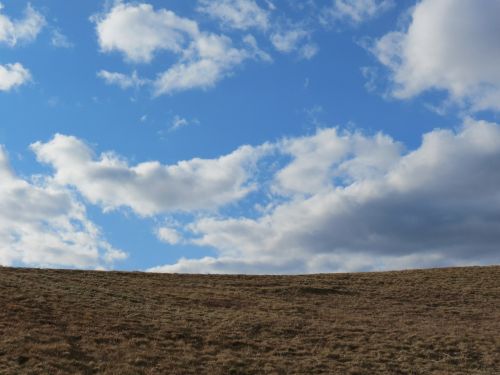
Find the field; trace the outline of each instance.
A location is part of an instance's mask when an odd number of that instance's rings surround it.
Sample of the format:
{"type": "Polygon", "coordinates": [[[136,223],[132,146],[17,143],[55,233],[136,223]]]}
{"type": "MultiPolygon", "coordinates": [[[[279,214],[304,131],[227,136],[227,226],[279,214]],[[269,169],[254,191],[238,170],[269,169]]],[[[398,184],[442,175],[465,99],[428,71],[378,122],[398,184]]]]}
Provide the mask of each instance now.
{"type": "Polygon", "coordinates": [[[352,274],[328,274],[304,276],[237,276],[189,275],[43,270],[0,268],[0,374],[300,374],[500,374],[500,266],[352,274]]]}

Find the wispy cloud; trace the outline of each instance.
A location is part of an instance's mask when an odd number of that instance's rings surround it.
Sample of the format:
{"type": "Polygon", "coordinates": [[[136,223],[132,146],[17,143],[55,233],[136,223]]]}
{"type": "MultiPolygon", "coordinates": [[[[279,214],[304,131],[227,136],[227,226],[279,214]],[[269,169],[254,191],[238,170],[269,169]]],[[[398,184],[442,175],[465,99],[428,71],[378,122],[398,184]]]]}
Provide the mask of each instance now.
{"type": "Polygon", "coordinates": [[[24,13],[24,18],[17,20],[12,19],[3,13],[4,5],[0,2],[0,43],[4,43],[12,47],[13,47],[20,43],[26,43],[31,42],[36,39],[36,38],[46,24],[45,18],[41,13],[36,10],[29,4],[26,6],[24,13]]]}
{"type": "Polygon", "coordinates": [[[145,79],[139,77],[136,71],[134,71],[129,75],[121,73],[115,72],[111,72],[104,70],[102,70],[97,73],[97,76],[105,81],[109,85],[115,85],[123,89],[134,88],[138,88],[145,85],[149,83],[149,81],[145,79]]]}
{"type": "Polygon", "coordinates": [[[62,33],[59,29],[53,29],[52,32],[51,40],[51,44],[55,47],[60,48],[73,48],[74,44],[69,40],[67,36],[62,33]]]}
{"type": "Polygon", "coordinates": [[[198,12],[206,14],[222,23],[224,26],[236,29],[246,30],[252,28],[263,30],[268,29],[270,20],[269,19],[269,11],[261,7],[253,0],[199,0],[198,12]]]}
{"type": "Polygon", "coordinates": [[[192,125],[196,125],[200,122],[196,119],[189,120],[178,115],[175,115],[172,120],[169,129],[171,131],[175,131],[181,128],[183,128],[192,125]]]}
{"type": "Polygon", "coordinates": [[[331,5],[323,8],[320,14],[320,22],[325,26],[332,26],[339,22],[347,22],[355,24],[359,24],[367,21],[387,11],[395,6],[394,0],[333,0],[331,5]]]}

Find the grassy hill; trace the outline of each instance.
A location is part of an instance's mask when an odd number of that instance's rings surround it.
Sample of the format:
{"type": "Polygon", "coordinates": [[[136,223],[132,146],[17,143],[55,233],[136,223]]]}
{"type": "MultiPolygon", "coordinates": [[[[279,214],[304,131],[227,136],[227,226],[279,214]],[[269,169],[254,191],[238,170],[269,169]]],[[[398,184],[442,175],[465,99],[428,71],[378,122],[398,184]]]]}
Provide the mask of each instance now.
{"type": "Polygon", "coordinates": [[[321,374],[500,374],[500,266],[376,273],[334,274],[303,276],[240,276],[184,275],[20,269],[0,268],[0,374],[261,374],[321,374]]]}

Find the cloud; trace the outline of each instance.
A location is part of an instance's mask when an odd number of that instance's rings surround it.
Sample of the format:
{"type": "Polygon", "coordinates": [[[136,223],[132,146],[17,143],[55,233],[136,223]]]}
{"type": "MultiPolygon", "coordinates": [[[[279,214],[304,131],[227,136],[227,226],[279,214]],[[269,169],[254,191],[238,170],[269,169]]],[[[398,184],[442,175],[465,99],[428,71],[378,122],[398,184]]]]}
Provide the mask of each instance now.
{"type": "Polygon", "coordinates": [[[375,92],[377,89],[378,85],[379,73],[377,68],[372,66],[365,66],[360,68],[361,73],[365,79],[366,80],[364,85],[365,89],[369,92],[375,92]]]}
{"type": "Polygon", "coordinates": [[[108,13],[96,15],[92,18],[95,23],[100,47],[103,52],[117,51],[123,54],[127,60],[136,63],[149,63],[153,58],[155,53],[162,50],[174,52],[182,52],[188,35],[196,36],[199,32],[196,22],[177,16],[174,12],[164,9],[155,11],[151,5],[146,3],[136,4],[117,3],[108,13]]]}
{"type": "Polygon", "coordinates": [[[269,11],[262,8],[253,0],[199,0],[199,5],[197,9],[200,12],[208,15],[212,18],[219,21],[226,27],[243,30],[254,28],[261,30],[266,30],[269,26],[269,11]]]}
{"type": "Polygon", "coordinates": [[[263,50],[259,48],[257,41],[254,36],[253,36],[249,34],[243,38],[243,42],[245,43],[248,58],[252,58],[257,60],[261,60],[267,62],[273,62],[272,58],[268,53],[263,50]]]}
{"type": "Polygon", "coordinates": [[[13,20],[1,13],[1,12],[4,7],[2,3],[0,3],[0,43],[4,43],[12,47],[13,47],[19,43],[28,42],[35,40],[37,36],[45,25],[46,21],[43,15],[37,11],[29,4],[27,6],[24,12],[24,18],[17,20],[13,20]]]}
{"type": "Polygon", "coordinates": [[[422,145],[409,153],[397,142],[383,134],[369,136],[356,132],[343,132],[333,129],[323,129],[311,136],[280,141],[275,147],[291,160],[273,175],[270,189],[274,194],[268,207],[261,212],[248,217],[214,216],[195,217],[192,223],[185,226],[192,234],[186,241],[201,246],[208,246],[217,250],[218,256],[199,259],[182,259],[171,265],[156,267],[151,271],[173,272],[258,273],[296,273],[375,270],[402,268],[499,263],[498,245],[500,238],[500,174],[500,125],[469,119],[457,131],[436,129],[424,135],[422,145]]]}
{"type": "Polygon", "coordinates": [[[143,79],[139,77],[136,71],[135,71],[130,75],[115,72],[111,72],[104,70],[102,70],[97,73],[98,77],[104,80],[106,84],[111,85],[115,85],[123,89],[134,88],[138,88],[147,84],[148,80],[143,79]]]}
{"type": "Polygon", "coordinates": [[[12,64],[0,65],[0,91],[9,91],[30,81],[31,79],[31,75],[28,69],[25,68],[19,63],[12,64]]]}
{"type": "Polygon", "coordinates": [[[234,68],[250,57],[249,53],[245,50],[232,47],[232,42],[230,38],[214,34],[201,34],[196,38],[186,50],[181,61],[171,67],[163,73],[160,74],[154,83],[154,89],[155,95],[170,93],[196,88],[208,88],[212,87],[219,81],[230,74],[234,68]]]}
{"type": "Polygon", "coordinates": [[[189,121],[177,115],[175,115],[173,120],[172,123],[171,129],[173,130],[189,125],[189,121]]]}
{"type": "Polygon", "coordinates": [[[181,236],[176,229],[168,227],[161,227],[156,231],[156,235],[159,240],[165,243],[173,245],[180,243],[182,241],[182,237],[181,236]]]}
{"type": "Polygon", "coordinates": [[[189,120],[185,118],[178,115],[174,115],[173,120],[172,118],[171,124],[169,128],[169,131],[175,131],[181,128],[191,125],[199,124],[199,121],[196,119],[189,120]]]}
{"type": "MultiPolygon", "coordinates": [[[[35,40],[38,35],[45,25],[46,21],[43,15],[37,11],[29,4],[27,6],[24,11],[24,18],[17,20],[13,20],[1,12],[4,7],[0,2],[0,44],[4,43],[13,48],[20,43],[27,43],[35,40]]],[[[19,63],[0,65],[0,91],[9,91],[30,81],[31,77],[29,70],[19,63]]]]}
{"type": "MultiPolygon", "coordinates": [[[[161,51],[171,52],[177,59],[169,68],[158,74],[156,78],[150,82],[155,96],[198,88],[206,89],[212,87],[222,79],[232,74],[233,70],[244,61],[248,59],[270,59],[267,55],[257,47],[255,39],[248,37],[243,38],[243,46],[239,48],[233,46],[233,42],[228,36],[200,31],[197,22],[178,16],[170,10],[162,9],[156,10],[149,4],[130,4],[118,3],[106,13],[97,15],[92,18],[95,23],[100,47],[103,52],[120,52],[127,61],[134,63],[148,63],[152,61],[155,55],[161,51]]],[[[101,76],[105,75],[115,83],[119,83],[123,89],[131,86],[131,80],[120,73],[109,73],[113,76],[100,72],[101,76]]]]}
{"type": "MultiPolygon", "coordinates": [[[[317,45],[311,41],[311,36],[312,32],[299,25],[293,25],[290,20],[285,20],[288,25],[284,26],[271,20],[271,12],[277,8],[270,2],[267,2],[268,9],[261,8],[254,0],[239,0],[235,1],[227,0],[200,0],[198,10],[199,12],[207,14],[212,18],[220,21],[224,27],[233,29],[246,30],[254,28],[264,32],[270,37],[270,41],[279,52],[286,53],[297,52],[301,58],[310,59],[315,56],[319,49],[317,45]]],[[[266,61],[271,61],[270,56],[264,53],[260,58],[266,61]]],[[[252,43],[256,45],[256,41],[254,37],[249,35],[247,38],[252,38],[252,43]]]]}
{"type": "Polygon", "coordinates": [[[54,47],[61,48],[70,48],[74,47],[74,44],[69,40],[67,36],[63,34],[60,30],[56,29],[52,30],[51,43],[54,47]]]}
{"type": "Polygon", "coordinates": [[[311,32],[299,26],[292,26],[288,27],[284,27],[278,28],[271,34],[270,38],[271,42],[278,51],[284,53],[298,52],[301,57],[305,59],[310,59],[316,55],[319,49],[317,45],[311,42],[311,32]]]}
{"type": "Polygon", "coordinates": [[[323,8],[320,15],[320,21],[324,26],[329,26],[340,21],[346,21],[355,24],[359,24],[375,17],[393,7],[395,4],[393,0],[333,0],[330,6],[323,8]]]}
{"type": "Polygon", "coordinates": [[[73,186],[87,199],[94,204],[98,204],[106,210],[111,210],[126,206],[142,216],[179,211],[210,210],[239,200],[255,189],[250,180],[252,170],[257,161],[266,150],[266,146],[256,148],[244,146],[227,155],[214,159],[193,159],[186,161],[181,161],[174,165],[163,165],[156,161],[146,162],[131,166],[123,159],[111,152],[101,154],[97,159],[87,145],[77,138],[58,134],[50,141],[46,143],[36,142],[31,146],[39,161],[50,165],[55,169],[54,181],[60,184],[73,186]]]}
{"type": "Polygon", "coordinates": [[[335,128],[321,130],[312,136],[288,139],[281,142],[279,146],[281,152],[292,157],[292,161],[275,174],[273,189],[284,195],[297,194],[316,194],[332,188],[332,181],[336,180],[344,184],[355,181],[359,181],[373,177],[388,169],[399,157],[403,145],[393,141],[390,137],[379,133],[372,137],[367,137],[359,133],[352,133],[340,134],[335,128]]]}
{"type": "Polygon", "coordinates": [[[429,90],[439,90],[447,92],[451,101],[468,106],[474,111],[483,110],[500,110],[500,47],[498,14],[500,14],[500,0],[423,0],[413,8],[410,22],[403,30],[390,32],[375,42],[371,49],[380,62],[388,68],[393,86],[392,93],[396,98],[405,99],[410,98],[429,90]]]}
{"type": "Polygon", "coordinates": [[[117,260],[125,258],[126,254],[119,250],[114,248],[102,238],[100,231],[86,216],[85,207],[76,200],[71,193],[52,184],[50,179],[40,179],[29,182],[16,176],[10,167],[5,150],[0,146],[0,264],[5,266],[19,264],[30,266],[95,268],[108,266],[117,260]]]}

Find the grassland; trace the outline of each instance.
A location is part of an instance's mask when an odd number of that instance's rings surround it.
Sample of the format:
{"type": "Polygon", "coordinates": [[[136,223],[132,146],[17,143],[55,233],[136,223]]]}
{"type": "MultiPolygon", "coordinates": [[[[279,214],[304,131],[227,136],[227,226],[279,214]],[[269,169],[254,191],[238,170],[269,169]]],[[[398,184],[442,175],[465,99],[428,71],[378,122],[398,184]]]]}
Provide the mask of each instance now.
{"type": "Polygon", "coordinates": [[[187,275],[43,270],[0,268],[0,374],[329,374],[500,374],[500,266],[376,273],[334,274],[303,276],[233,276],[187,275]]]}

